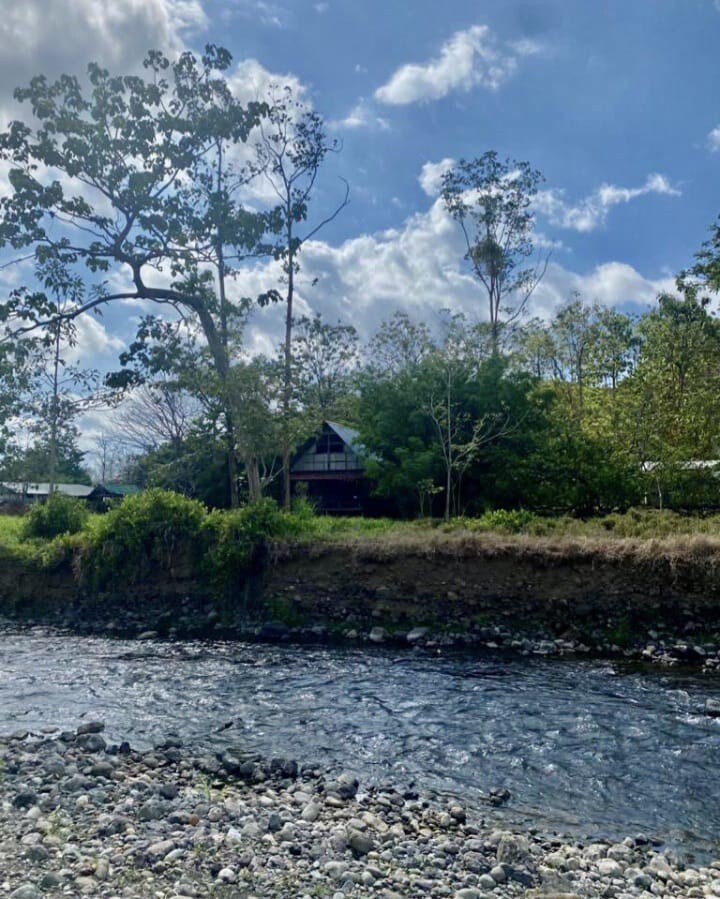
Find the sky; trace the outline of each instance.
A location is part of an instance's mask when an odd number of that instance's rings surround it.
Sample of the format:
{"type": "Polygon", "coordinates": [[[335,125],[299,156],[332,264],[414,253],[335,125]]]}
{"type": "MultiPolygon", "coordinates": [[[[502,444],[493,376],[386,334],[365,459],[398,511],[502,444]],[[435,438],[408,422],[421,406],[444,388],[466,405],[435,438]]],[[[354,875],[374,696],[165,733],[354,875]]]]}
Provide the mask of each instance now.
{"type": "MultiPolygon", "coordinates": [[[[487,150],[530,163],[545,175],[535,207],[537,241],[552,251],[548,272],[532,299],[531,314],[548,317],[576,290],[588,301],[639,311],[651,306],[658,292],[672,287],[674,275],[690,262],[720,211],[720,53],[720,0],[408,0],[112,0],[0,0],[0,119],[13,118],[12,88],[38,74],[81,73],[91,58],[116,71],[136,70],[147,49],[158,46],[170,53],[218,42],[233,53],[231,76],[244,96],[261,95],[269,83],[288,84],[320,113],[343,149],[324,165],[313,213],[319,217],[343,196],[342,177],[350,184],[351,203],[303,252],[299,311],[321,311],[326,320],[352,322],[364,336],[399,309],[431,322],[445,306],[482,320],[486,315],[483,293],[462,268],[462,238],[443,208],[437,192],[442,171],[456,159],[477,157],[487,150]]],[[[131,337],[135,309],[83,323],[78,354],[88,363],[108,367],[131,337]]],[[[278,310],[256,314],[249,333],[252,347],[270,352],[278,340],[278,310]]],[[[238,291],[268,290],[278,272],[260,263],[244,275],[238,291]]]]}

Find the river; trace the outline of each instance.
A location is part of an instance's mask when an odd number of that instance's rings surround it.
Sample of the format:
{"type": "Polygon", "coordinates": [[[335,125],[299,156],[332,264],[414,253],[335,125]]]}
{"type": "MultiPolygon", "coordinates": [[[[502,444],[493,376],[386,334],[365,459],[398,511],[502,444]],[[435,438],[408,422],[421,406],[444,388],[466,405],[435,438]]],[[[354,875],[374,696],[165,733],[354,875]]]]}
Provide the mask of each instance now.
{"type": "Polygon", "coordinates": [[[133,642],[42,633],[0,633],[0,732],[55,726],[66,728],[92,718],[107,721],[109,739],[127,738],[141,749],[171,731],[210,748],[236,745],[355,771],[365,781],[411,784],[458,795],[472,806],[492,787],[507,787],[513,795],[504,814],[514,822],[567,834],[616,837],[639,832],[691,851],[709,852],[720,836],[720,720],[706,718],[701,711],[706,697],[720,698],[720,679],[707,675],[628,669],[611,662],[385,651],[365,648],[292,647],[204,642],[133,642]]]}

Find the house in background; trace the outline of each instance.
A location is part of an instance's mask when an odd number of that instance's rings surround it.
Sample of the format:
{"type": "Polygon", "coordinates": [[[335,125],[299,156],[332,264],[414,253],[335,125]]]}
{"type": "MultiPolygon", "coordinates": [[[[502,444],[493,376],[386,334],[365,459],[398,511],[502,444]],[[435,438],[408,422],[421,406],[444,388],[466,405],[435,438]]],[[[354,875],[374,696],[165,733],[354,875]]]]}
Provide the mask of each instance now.
{"type": "MultiPolygon", "coordinates": [[[[1,482],[0,487],[0,502],[7,504],[21,504],[39,502],[44,502],[50,494],[50,482],[1,482]]],[[[87,485],[70,483],[54,483],[53,492],[81,499],[87,499],[90,495],[93,488],[87,485]]]]}
{"type": "Polygon", "coordinates": [[[363,460],[367,455],[358,439],[358,432],[351,428],[334,422],[324,421],[319,432],[300,447],[291,463],[291,478],[294,495],[304,493],[318,512],[346,515],[361,514],[367,511],[370,489],[363,460]]]}
{"type": "Polygon", "coordinates": [[[140,492],[140,488],[135,485],[108,483],[100,483],[95,486],[89,494],[87,498],[89,504],[99,509],[103,509],[109,505],[114,501],[120,501],[126,496],[135,494],[140,492]]]}

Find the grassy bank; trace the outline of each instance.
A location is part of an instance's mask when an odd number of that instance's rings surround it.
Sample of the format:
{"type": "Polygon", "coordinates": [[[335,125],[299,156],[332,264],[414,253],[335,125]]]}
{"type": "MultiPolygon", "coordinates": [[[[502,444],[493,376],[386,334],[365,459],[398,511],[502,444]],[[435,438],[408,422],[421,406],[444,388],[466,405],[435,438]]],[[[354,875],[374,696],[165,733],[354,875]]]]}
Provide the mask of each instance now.
{"type": "Polygon", "coordinates": [[[269,551],[278,557],[298,549],[347,546],[385,557],[397,553],[438,553],[459,557],[513,552],[525,556],[535,554],[556,558],[596,555],[610,559],[633,558],[639,561],[679,558],[720,566],[720,515],[686,516],[673,512],[642,509],[586,520],[563,517],[539,517],[523,511],[495,511],[478,518],[458,518],[448,522],[425,520],[408,522],[385,519],[345,518],[316,515],[305,505],[290,513],[282,512],[270,501],[236,510],[210,512],[198,502],[165,491],[153,490],[125,499],[120,506],[103,515],[84,515],[73,533],[59,533],[52,537],[34,537],[28,517],[0,516],[0,557],[17,560],[37,571],[71,565],[80,586],[101,591],[121,578],[125,584],[165,576],[189,567],[220,592],[225,592],[249,571],[263,565],[269,551]]]}

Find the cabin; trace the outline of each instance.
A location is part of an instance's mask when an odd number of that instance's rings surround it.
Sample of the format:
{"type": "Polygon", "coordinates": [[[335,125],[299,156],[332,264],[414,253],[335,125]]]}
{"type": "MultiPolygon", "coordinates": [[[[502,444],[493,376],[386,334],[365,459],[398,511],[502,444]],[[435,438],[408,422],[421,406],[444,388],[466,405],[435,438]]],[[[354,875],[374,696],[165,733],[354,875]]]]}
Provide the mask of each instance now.
{"type": "Polygon", "coordinates": [[[100,483],[93,488],[87,498],[89,504],[96,508],[101,509],[105,508],[113,503],[121,501],[125,496],[132,495],[140,492],[140,488],[134,485],[111,483],[100,483]]]}
{"type": "Polygon", "coordinates": [[[370,490],[363,461],[367,456],[358,439],[358,432],[352,428],[330,421],[324,421],[319,432],[300,447],[291,463],[291,478],[293,494],[304,494],[319,512],[329,514],[352,515],[363,514],[367,508],[370,490]]]}
{"type": "MultiPolygon", "coordinates": [[[[45,502],[50,494],[50,482],[1,482],[0,487],[0,501],[9,504],[20,504],[40,502],[45,502]]],[[[53,492],[80,499],[88,499],[93,489],[88,485],[69,483],[54,483],[53,492]]]]}

